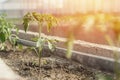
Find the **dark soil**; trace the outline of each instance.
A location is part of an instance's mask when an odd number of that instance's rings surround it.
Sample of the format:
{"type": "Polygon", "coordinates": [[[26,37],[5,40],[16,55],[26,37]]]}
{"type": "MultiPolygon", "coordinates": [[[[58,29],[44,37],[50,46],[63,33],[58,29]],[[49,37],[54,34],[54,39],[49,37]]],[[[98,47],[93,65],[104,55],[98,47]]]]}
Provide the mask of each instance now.
{"type": "MultiPolygon", "coordinates": [[[[52,54],[46,54],[44,55],[43,56],[41,62],[41,72],[42,72],[41,76],[42,80],[104,80],[102,79],[98,79],[99,75],[107,76],[111,74],[106,73],[93,69],[83,66],[82,65],[67,59],[61,58],[52,54]]],[[[18,74],[22,77],[25,79],[23,80],[40,80],[38,76],[39,76],[39,72],[38,59],[37,54],[36,56],[35,52],[25,49],[21,51],[12,52],[14,51],[4,51],[0,52],[0,55],[1,57],[6,63],[8,65],[18,74]]]]}

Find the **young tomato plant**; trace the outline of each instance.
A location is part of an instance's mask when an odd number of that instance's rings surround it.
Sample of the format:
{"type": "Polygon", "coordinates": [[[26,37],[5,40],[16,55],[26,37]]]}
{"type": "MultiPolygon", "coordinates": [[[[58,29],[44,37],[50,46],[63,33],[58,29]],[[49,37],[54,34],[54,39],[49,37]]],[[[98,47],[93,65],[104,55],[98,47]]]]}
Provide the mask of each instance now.
{"type": "Polygon", "coordinates": [[[34,49],[37,54],[39,58],[39,76],[40,80],[41,80],[41,76],[40,78],[41,72],[41,68],[40,70],[41,64],[41,57],[42,51],[44,47],[45,44],[47,43],[50,50],[53,51],[55,47],[55,45],[53,44],[55,41],[56,40],[46,38],[43,36],[41,36],[42,30],[44,25],[48,26],[47,27],[47,31],[49,32],[51,28],[57,24],[57,20],[54,16],[46,14],[42,14],[35,12],[30,12],[32,13],[28,13],[24,16],[23,21],[24,29],[26,33],[27,29],[28,31],[29,25],[31,22],[36,22],[38,25],[39,30],[38,33],[39,35],[37,40],[36,41],[36,47],[34,47],[34,49]]]}
{"type": "MultiPolygon", "coordinates": [[[[104,14],[104,16],[99,16],[105,19],[100,19],[99,17],[99,21],[102,21],[104,24],[103,26],[99,27],[102,32],[105,33],[105,38],[110,46],[115,46],[120,47],[120,20],[117,16],[104,14]],[[108,28],[111,28],[113,31],[115,36],[116,44],[111,37],[107,32],[108,28]],[[112,25],[110,27],[106,25],[105,24],[106,22],[110,22],[108,23],[112,25]],[[102,29],[104,26],[104,30],[102,29]]],[[[115,80],[120,80],[120,76],[119,63],[119,53],[115,50],[113,50],[113,51],[115,62],[114,69],[115,67],[115,80]]]]}
{"type": "Polygon", "coordinates": [[[16,43],[18,37],[14,34],[12,34],[12,30],[14,29],[17,30],[17,29],[14,24],[11,23],[7,21],[7,18],[6,20],[5,15],[0,15],[0,50],[5,50],[6,49],[8,44],[6,43],[9,42],[13,47],[15,51],[15,47],[16,43]]]}
{"type": "MultiPolygon", "coordinates": [[[[95,14],[98,16],[94,16],[94,17],[96,21],[94,22],[96,22],[94,26],[96,27],[94,28],[97,28],[105,34],[104,36],[107,42],[110,46],[115,46],[120,47],[120,19],[118,17],[111,14],[112,15],[108,15],[103,13],[101,14],[95,14]],[[107,28],[111,28],[113,30],[115,37],[115,39],[117,43],[114,43],[113,39],[111,37],[108,33],[108,31],[109,29],[107,28]],[[109,25],[110,26],[106,25],[109,21],[109,25]]],[[[119,63],[119,53],[117,51],[113,50],[114,57],[115,61],[115,66],[114,64],[115,68],[115,75],[116,79],[114,80],[120,80],[120,76],[119,63]]],[[[108,79],[106,78],[103,80],[110,80],[112,79],[108,79]]],[[[101,76],[100,79],[103,79],[101,76]]]]}

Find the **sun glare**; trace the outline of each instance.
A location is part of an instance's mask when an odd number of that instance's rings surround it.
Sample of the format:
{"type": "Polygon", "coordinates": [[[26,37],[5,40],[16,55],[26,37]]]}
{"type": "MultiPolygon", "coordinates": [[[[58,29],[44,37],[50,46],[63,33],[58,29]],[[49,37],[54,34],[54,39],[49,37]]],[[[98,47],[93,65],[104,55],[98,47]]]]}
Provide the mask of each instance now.
{"type": "Polygon", "coordinates": [[[39,0],[39,6],[43,8],[47,8],[48,10],[53,9],[58,9],[58,10],[60,9],[64,12],[68,12],[72,13],[79,12],[85,13],[90,12],[100,12],[98,11],[103,12],[118,12],[120,11],[119,6],[120,0],[73,0],[75,1],[71,0],[39,0]]]}

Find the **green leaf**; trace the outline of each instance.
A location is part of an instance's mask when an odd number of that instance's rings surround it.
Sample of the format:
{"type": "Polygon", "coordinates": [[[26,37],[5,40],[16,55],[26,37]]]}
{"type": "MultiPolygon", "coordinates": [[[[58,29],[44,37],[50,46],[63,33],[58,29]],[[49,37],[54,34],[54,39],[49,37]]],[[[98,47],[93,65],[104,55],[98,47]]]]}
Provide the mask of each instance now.
{"type": "Polygon", "coordinates": [[[51,23],[48,23],[47,27],[47,31],[50,32],[51,27],[51,23]]]}
{"type": "Polygon", "coordinates": [[[31,47],[32,51],[33,49],[37,55],[38,57],[39,55],[38,51],[35,47],[31,47]]]}
{"type": "Polygon", "coordinates": [[[23,50],[23,45],[19,44],[18,45],[19,50],[23,50]]]}
{"type": "Polygon", "coordinates": [[[67,41],[67,51],[66,56],[67,58],[71,58],[72,54],[73,47],[74,43],[74,38],[72,34],[70,34],[67,41]]]}
{"type": "Polygon", "coordinates": [[[13,34],[11,34],[9,38],[10,43],[15,46],[17,45],[17,41],[19,38],[17,35],[13,34]]]}
{"type": "Polygon", "coordinates": [[[48,40],[48,48],[52,51],[56,50],[55,49],[55,46],[52,42],[48,40]]]}
{"type": "Polygon", "coordinates": [[[42,48],[44,46],[45,40],[45,39],[40,37],[37,42],[36,45],[36,47],[42,48]]]}
{"type": "Polygon", "coordinates": [[[41,39],[40,38],[37,40],[36,47],[40,47],[41,45],[41,39]]]}
{"type": "Polygon", "coordinates": [[[25,33],[28,29],[29,27],[29,22],[34,20],[33,19],[33,18],[31,13],[27,13],[23,18],[23,24],[25,33]]]}
{"type": "Polygon", "coordinates": [[[1,32],[0,35],[0,40],[2,43],[6,41],[6,35],[5,34],[1,32]]]}
{"type": "MultiPolygon", "coordinates": [[[[1,42],[2,46],[0,46],[1,49],[5,49],[5,48],[7,45],[6,44],[5,42],[7,41],[12,42],[10,41],[15,39],[10,39],[10,38],[12,35],[12,29],[16,29],[16,26],[14,24],[10,22],[6,19],[5,15],[0,15],[0,44],[1,42]],[[4,48],[4,45],[6,45],[6,46],[4,48]]],[[[12,44],[12,43],[11,42],[11,44],[12,44]]]]}
{"type": "Polygon", "coordinates": [[[26,19],[25,19],[23,24],[24,28],[25,33],[28,29],[29,27],[29,21],[26,19]]]}

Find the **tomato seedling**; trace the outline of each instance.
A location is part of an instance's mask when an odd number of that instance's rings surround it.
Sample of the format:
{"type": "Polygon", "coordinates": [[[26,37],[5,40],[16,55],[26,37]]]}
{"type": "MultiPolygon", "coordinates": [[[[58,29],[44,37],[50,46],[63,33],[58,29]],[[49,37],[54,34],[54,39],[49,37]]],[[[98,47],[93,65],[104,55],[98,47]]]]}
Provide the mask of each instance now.
{"type": "Polygon", "coordinates": [[[8,21],[7,20],[5,15],[0,15],[0,50],[5,50],[6,49],[8,44],[6,43],[9,42],[13,47],[15,52],[15,50],[16,42],[18,38],[15,34],[12,33],[13,28],[14,29],[18,32],[18,30],[14,24],[8,21]]]}
{"type": "MultiPolygon", "coordinates": [[[[29,24],[32,22],[36,22],[38,25],[38,31],[39,29],[38,34],[39,35],[36,41],[36,47],[33,48],[37,54],[39,58],[39,74],[40,76],[41,74],[41,68],[40,70],[41,64],[41,57],[42,51],[44,47],[45,44],[47,44],[49,49],[52,51],[54,50],[55,46],[54,44],[55,40],[53,39],[49,39],[43,36],[41,36],[42,30],[44,25],[48,26],[47,27],[47,31],[49,32],[53,26],[55,26],[57,23],[57,19],[53,16],[49,14],[42,14],[35,12],[30,12],[32,13],[28,13],[24,16],[23,21],[24,29],[26,33],[29,27],[29,24]]],[[[41,80],[41,77],[39,76],[40,80],[41,80]]]]}

